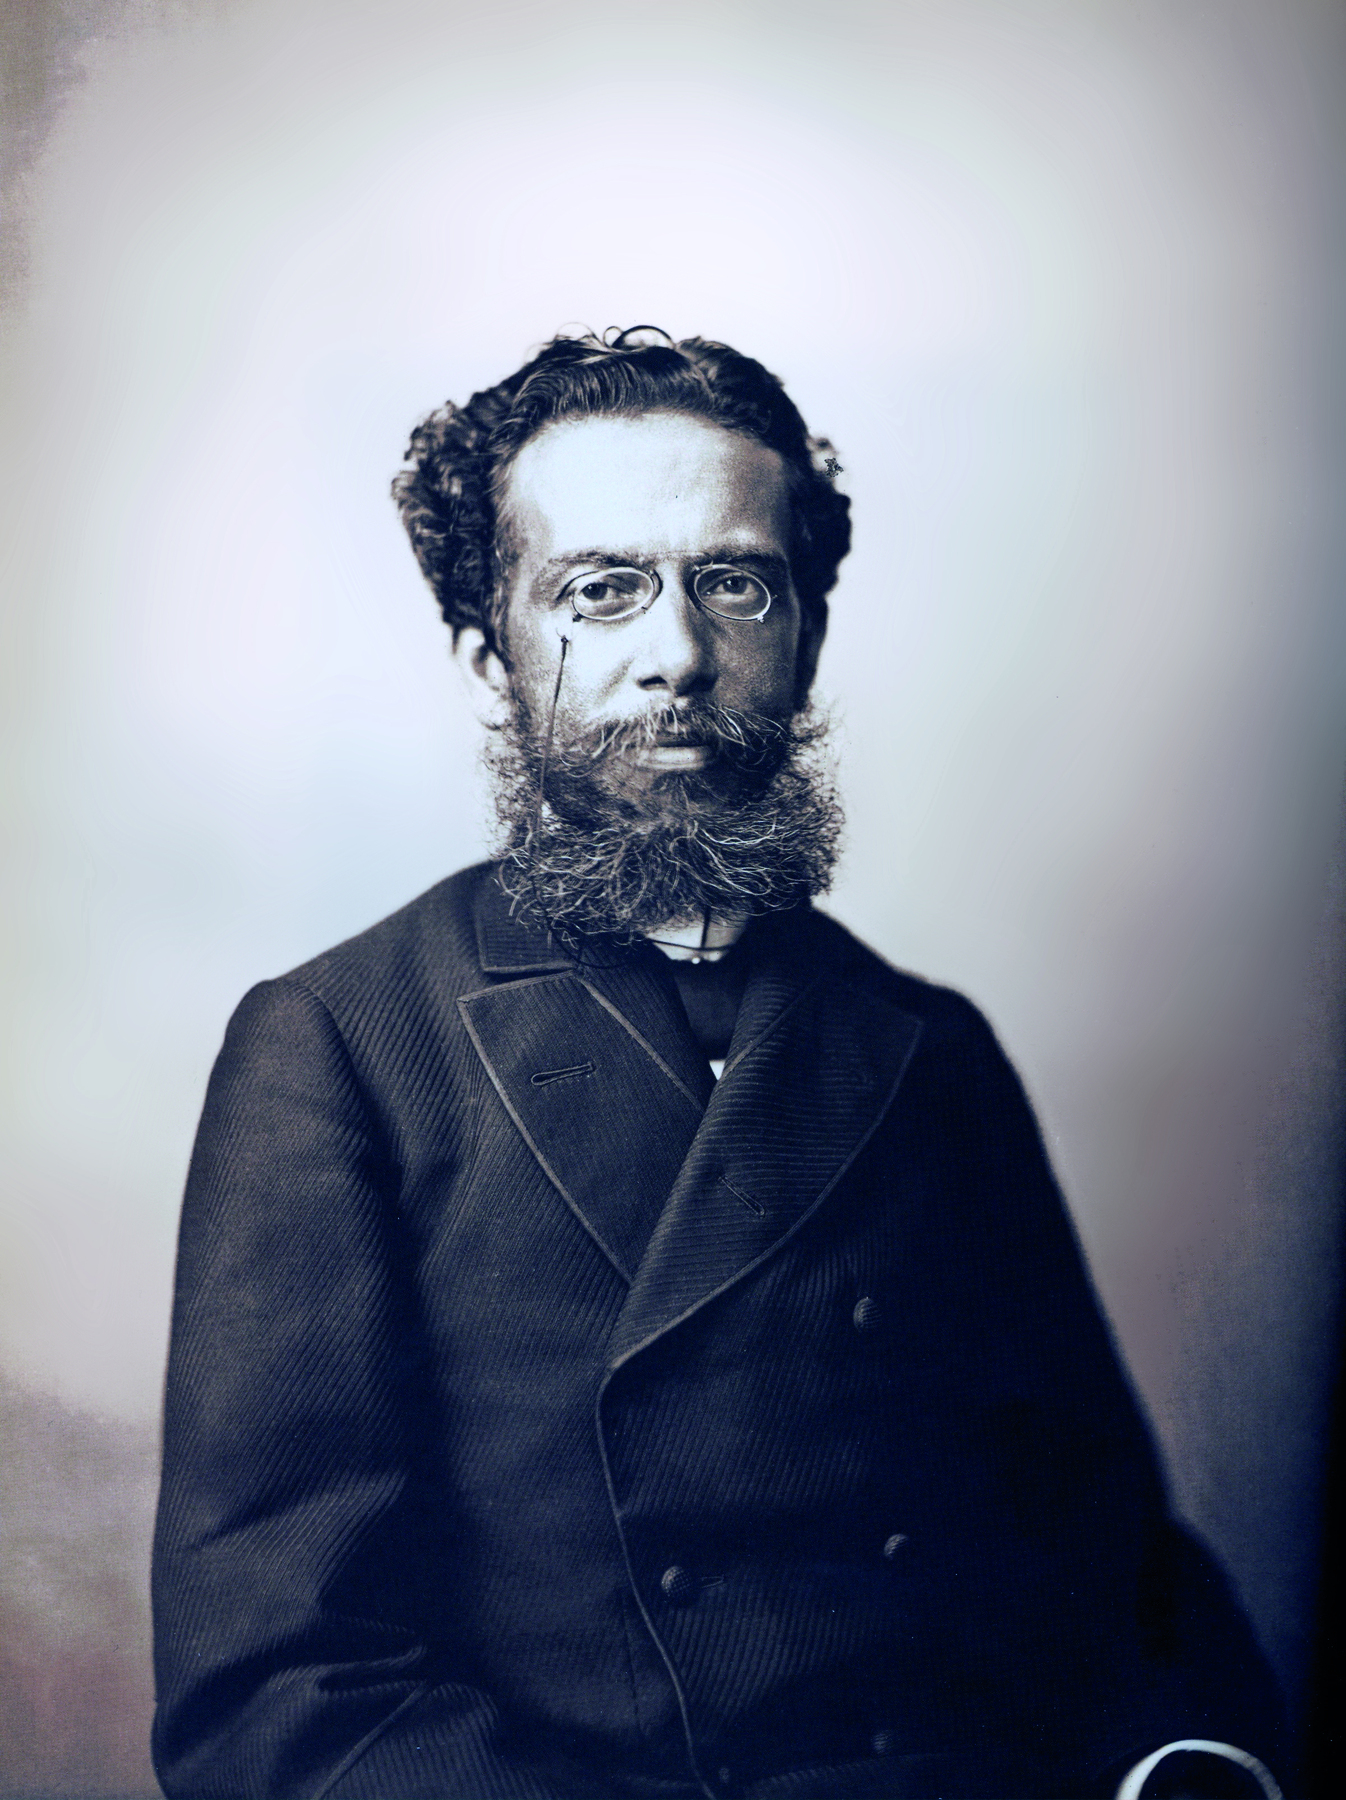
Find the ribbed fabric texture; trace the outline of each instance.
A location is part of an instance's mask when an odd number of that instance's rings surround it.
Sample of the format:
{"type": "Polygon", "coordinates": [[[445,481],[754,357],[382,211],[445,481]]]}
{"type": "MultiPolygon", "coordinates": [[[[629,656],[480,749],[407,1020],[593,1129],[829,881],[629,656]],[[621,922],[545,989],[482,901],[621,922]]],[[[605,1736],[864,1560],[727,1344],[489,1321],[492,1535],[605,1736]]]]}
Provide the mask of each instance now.
{"type": "Polygon", "coordinates": [[[363,936],[245,998],[213,1074],[184,1204],[155,1563],[158,1771],[171,1800],[593,1800],[1102,1793],[1138,1755],[1177,1735],[1226,1737],[1274,1760],[1274,1702],[1247,1628],[1206,1556],[1169,1522],[1150,1448],[1100,1320],[1022,1093],[986,1027],[964,1000],[888,969],[830,921],[809,912],[754,926],[724,1080],[717,1086],[657,950],[579,968],[510,919],[491,870],[459,875],[363,936]]]}

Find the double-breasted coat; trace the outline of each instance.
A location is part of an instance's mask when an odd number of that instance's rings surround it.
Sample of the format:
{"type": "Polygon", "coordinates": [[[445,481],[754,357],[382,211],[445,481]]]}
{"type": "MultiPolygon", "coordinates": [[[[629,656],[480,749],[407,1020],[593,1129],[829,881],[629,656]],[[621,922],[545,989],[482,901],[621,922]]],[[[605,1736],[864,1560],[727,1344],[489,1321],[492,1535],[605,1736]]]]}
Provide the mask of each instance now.
{"type": "Polygon", "coordinates": [[[892,969],[810,908],[753,925],[748,982],[722,1079],[716,1084],[654,948],[581,965],[511,916],[491,868],[456,875],[372,930],[248,995],[232,1021],[210,1085],[183,1210],[155,1562],[158,1773],[171,1799],[596,1800],[606,1796],[995,1796],[1105,1793],[1133,1760],[1173,1737],[1213,1736],[1271,1755],[1274,1703],[1248,1630],[1215,1565],[1170,1518],[1151,1447],[1096,1304],[1025,1098],[988,1028],[964,999],[892,969]]]}

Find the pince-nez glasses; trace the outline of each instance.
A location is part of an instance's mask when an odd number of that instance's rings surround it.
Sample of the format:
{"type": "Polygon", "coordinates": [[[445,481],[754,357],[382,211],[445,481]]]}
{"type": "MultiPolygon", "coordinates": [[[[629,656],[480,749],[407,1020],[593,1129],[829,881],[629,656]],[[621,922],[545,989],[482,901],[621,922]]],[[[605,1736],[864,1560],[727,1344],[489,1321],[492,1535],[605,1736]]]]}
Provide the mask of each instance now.
{"type": "MultiPolygon", "coordinates": [[[[573,577],[562,590],[558,600],[570,606],[573,618],[608,623],[624,622],[646,612],[661,592],[662,584],[658,571],[629,567],[616,567],[585,571],[573,577]]],[[[760,576],[735,564],[713,563],[694,568],[688,588],[697,607],[717,617],[738,622],[761,622],[771,607],[773,595],[760,576]]]]}

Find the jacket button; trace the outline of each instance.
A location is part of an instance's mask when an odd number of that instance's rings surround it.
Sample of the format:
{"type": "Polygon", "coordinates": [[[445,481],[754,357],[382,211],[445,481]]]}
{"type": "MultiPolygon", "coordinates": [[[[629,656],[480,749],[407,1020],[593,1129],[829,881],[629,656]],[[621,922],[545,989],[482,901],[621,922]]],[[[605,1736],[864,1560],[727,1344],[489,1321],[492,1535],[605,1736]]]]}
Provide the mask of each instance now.
{"type": "Polygon", "coordinates": [[[679,1607],[688,1605],[696,1596],[698,1589],[695,1579],[686,1569],[679,1565],[671,1565],[663,1574],[660,1580],[660,1586],[666,1598],[671,1605],[679,1607]]]}
{"type": "Polygon", "coordinates": [[[868,1332],[877,1328],[881,1321],[881,1309],[878,1302],[872,1296],[864,1296],[857,1302],[852,1315],[854,1326],[859,1332],[868,1332]]]}
{"type": "Polygon", "coordinates": [[[874,1733],[871,1742],[874,1754],[878,1756],[885,1756],[893,1752],[897,1747],[897,1735],[894,1731],[887,1729],[880,1729],[874,1733]]]}
{"type": "Polygon", "coordinates": [[[908,1540],[907,1534],[901,1533],[896,1533],[887,1538],[883,1546],[883,1555],[885,1559],[891,1560],[895,1558],[902,1546],[906,1544],[908,1540]]]}

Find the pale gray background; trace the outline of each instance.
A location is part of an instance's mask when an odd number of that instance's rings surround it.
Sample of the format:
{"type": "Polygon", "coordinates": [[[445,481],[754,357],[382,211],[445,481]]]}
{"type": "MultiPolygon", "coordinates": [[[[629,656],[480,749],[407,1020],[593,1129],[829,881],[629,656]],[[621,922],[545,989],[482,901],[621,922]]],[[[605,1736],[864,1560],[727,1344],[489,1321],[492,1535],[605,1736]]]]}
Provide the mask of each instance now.
{"type": "Polygon", "coordinates": [[[427,406],[497,378],[562,323],[655,323],[720,336],[765,359],[839,448],[858,526],[821,675],[839,717],[851,842],[834,909],[893,960],[964,988],[986,1008],[1024,1073],[1184,1507],[1224,1554],[1293,1693],[1303,1678],[1336,1258],[1342,971],[1337,843],[1346,737],[1339,575],[1342,11],[1297,0],[928,0],[468,6],[414,0],[9,0],[5,19],[3,712],[7,861],[0,943],[8,978],[0,1342],[6,1441],[0,1784],[6,1794],[148,1794],[145,1566],[176,1207],[206,1071],[241,991],[368,923],[482,850],[480,787],[442,632],[385,496],[409,426],[427,406]]]}

